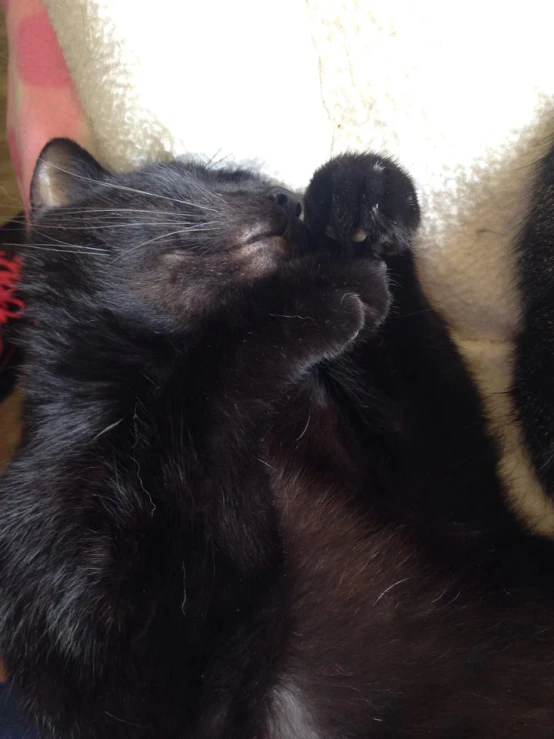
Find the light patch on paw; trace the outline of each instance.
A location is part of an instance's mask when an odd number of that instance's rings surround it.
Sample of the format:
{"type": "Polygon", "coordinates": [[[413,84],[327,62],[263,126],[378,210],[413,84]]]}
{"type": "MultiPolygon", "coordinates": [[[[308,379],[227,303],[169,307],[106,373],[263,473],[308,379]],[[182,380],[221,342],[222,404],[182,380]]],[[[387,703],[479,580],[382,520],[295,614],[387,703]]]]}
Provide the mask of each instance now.
{"type": "Polygon", "coordinates": [[[367,233],[364,229],[358,228],[353,231],[351,235],[352,241],[356,243],[361,243],[365,241],[368,237],[367,233]]]}
{"type": "Polygon", "coordinates": [[[337,235],[334,228],[329,224],[326,228],[325,230],[325,234],[330,238],[334,240],[337,240],[337,235]]]}

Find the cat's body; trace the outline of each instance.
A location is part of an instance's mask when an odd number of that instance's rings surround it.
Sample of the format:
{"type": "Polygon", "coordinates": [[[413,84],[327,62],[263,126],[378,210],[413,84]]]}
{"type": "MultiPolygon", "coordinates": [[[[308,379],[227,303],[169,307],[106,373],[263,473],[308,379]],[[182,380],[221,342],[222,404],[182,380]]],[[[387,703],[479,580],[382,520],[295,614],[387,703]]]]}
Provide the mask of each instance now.
{"type": "MultiPolygon", "coordinates": [[[[446,329],[420,292],[408,246],[420,215],[411,182],[391,162],[371,155],[336,159],[317,173],[306,195],[306,226],[296,219],[295,203],[252,174],[217,172],[186,164],[159,165],[131,175],[109,176],[81,152],[62,142],[47,149],[34,177],[35,223],[25,258],[28,319],[21,338],[27,355],[23,444],[0,489],[0,646],[23,704],[37,720],[41,737],[195,739],[545,738],[554,735],[554,707],[550,684],[554,661],[554,550],[550,542],[527,535],[507,509],[496,473],[496,449],[488,437],[478,396],[446,329]]],[[[526,429],[532,421],[526,397],[541,405],[532,365],[521,360],[515,393],[526,429]]],[[[523,248],[552,243],[554,224],[534,219],[523,237],[523,248]]],[[[528,432],[536,459],[547,459],[552,425],[543,417],[544,434],[528,432]]],[[[533,350],[538,363],[549,362],[549,341],[536,320],[533,350]]],[[[554,163],[547,160],[536,198],[546,197],[554,163]]],[[[544,270],[541,311],[550,311],[552,287],[544,270]]],[[[520,355],[530,333],[522,332],[520,355]]]]}

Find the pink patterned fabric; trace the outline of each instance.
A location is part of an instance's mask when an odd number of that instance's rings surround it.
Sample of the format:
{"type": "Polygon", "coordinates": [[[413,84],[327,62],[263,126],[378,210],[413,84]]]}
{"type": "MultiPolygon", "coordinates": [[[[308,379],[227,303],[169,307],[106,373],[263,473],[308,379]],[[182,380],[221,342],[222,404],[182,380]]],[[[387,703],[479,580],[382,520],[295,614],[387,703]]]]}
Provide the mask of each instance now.
{"type": "MultiPolygon", "coordinates": [[[[7,138],[25,209],[28,215],[30,184],[36,160],[47,141],[56,137],[69,137],[91,150],[91,136],[66,65],[45,8],[40,0],[0,0],[4,7],[9,48],[7,138]]],[[[21,264],[19,258],[0,252],[0,374],[11,357],[11,348],[4,343],[1,326],[19,315],[24,306],[14,294],[21,264]]],[[[0,657],[0,684],[8,678],[0,657]]]]}
{"type": "Polygon", "coordinates": [[[78,142],[86,148],[91,149],[91,135],[51,23],[41,0],[3,0],[9,48],[7,136],[12,160],[19,184],[23,202],[27,213],[29,208],[29,188],[36,160],[46,142],[54,137],[68,137],[78,142]]]}

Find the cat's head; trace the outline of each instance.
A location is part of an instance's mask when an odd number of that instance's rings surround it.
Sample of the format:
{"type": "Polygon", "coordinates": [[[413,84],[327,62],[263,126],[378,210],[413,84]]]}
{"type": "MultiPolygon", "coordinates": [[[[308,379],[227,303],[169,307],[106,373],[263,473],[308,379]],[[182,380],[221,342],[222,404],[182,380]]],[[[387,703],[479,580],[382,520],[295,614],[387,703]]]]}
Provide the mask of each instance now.
{"type": "Polygon", "coordinates": [[[163,315],[189,319],[200,316],[253,282],[269,275],[298,248],[305,238],[305,230],[298,217],[301,212],[300,202],[294,194],[246,170],[215,169],[190,162],[174,161],[150,165],[132,173],[114,174],[104,169],[93,157],[71,141],[60,139],[48,143],[38,160],[31,186],[32,226],[29,247],[34,279],[62,292],[70,287],[93,299],[94,291],[111,289],[119,293],[112,297],[120,307],[133,298],[155,307],[163,315]]]}

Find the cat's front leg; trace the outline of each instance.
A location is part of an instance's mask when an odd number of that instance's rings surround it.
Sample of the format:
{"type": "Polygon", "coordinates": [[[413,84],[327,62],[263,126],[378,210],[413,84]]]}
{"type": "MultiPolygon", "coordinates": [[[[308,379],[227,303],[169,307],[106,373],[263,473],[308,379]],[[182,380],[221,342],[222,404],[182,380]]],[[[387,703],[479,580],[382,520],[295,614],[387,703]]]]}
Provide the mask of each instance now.
{"type": "Polygon", "coordinates": [[[241,329],[241,338],[233,348],[233,373],[237,378],[246,377],[251,392],[259,387],[261,393],[266,373],[268,377],[267,386],[274,391],[299,379],[322,361],[341,355],[355,342],[361,331],[375,331],[386,317],[390,306],[388,279],[384,262],[370,258],[354,260],[349,256],[335,255],[321,251],[315,255],[290,262],[272,280],[260,285],[249,295],[245,321],[241,329]]]}
{"type": "Polygon", "coordinates": [[[269,483],[271,471],[263,460],[264,441],[283,395],[293,386],[311,382],[321,364],[347,353],[363,333],[375,331],[385,318],[389,307],[388,281],[384,264],[377,260],[354,260],[322,253],[291,261],[270,279],[252,288],[238,311],[227,311],[221,323],[206,333],[193,358],[188,374],[193,384],[187,392],[206,399],[189,420],[199,461],[197,481],[199,499],[210,505],[207,525],[218,546],[228,553],[240,570],[252,573],[271,559],[275,542],[271,535],[273,513],[269,483]]]}
{"type": "MultiPolygon", "coordinates": [[[[390,297],[385,258],[408,248],[419,221],[419,208],[414,187],[409,177],[390,160],[374,155],[344,155],[329,162],[316,173],[306,193],[306,222],[311,238],[307,254],[285,262],[275,274],[253,286],[240,307],[238,319],[233,324],[233,314],[227,315],[228,329],[220,332],[224,338],[218,363],[220,369],[219,384],[224,390],[219,401],[211,406],[224,418],[241,413],[240,427],[255,445],[262,438],[271,418],[271,409],[287,387],[306,379],[323,362],[343,355],[359,340],[378,330],[388,314],[390,297]]],[[[244,470],[249,456],[241,454],[236,439],[227,438],[224,444],[235,449],[234,458],[242,460],[235,470],[244,470]]],[[[212,450],[213,459],[225,452],[221,438],[219,450],[212,450]]],[[[242,496],[232,495],[232,501],[240,501],[242,496]]],[[[248,469],[255,469],[251,455],[248,469]]]]}
{"type": "MultiPolygon", "coordinates": [[[[386,317],[390,306],[389,284],[385,266],[386,259],[409,249],[419,224],[420,212],[415,187],[409,176],[392,160],[373,154],[344,154],[331,160],[316,172],[305,194],[305,220],[309,235],[309,246],[303,250],[304,256],[283,263],[277,274],[253,287],[243,314],[250,326],[247,354],[258,352],[256,367],[263,367],[262,356],[267,356],[275,380],[282,368],[294,374],[316,364],[323,359],[340,355],[351,345],[362,329],[375,331],[386,317]]],[[[248,376],[247,364],[240,364],[248,376]]]]}

